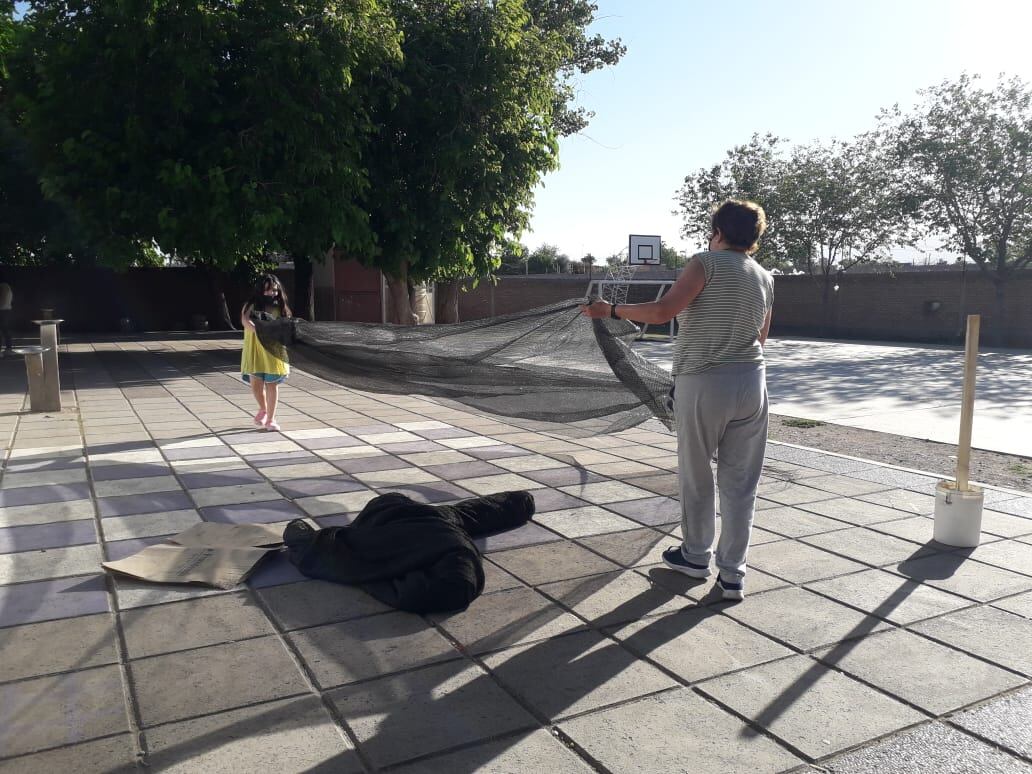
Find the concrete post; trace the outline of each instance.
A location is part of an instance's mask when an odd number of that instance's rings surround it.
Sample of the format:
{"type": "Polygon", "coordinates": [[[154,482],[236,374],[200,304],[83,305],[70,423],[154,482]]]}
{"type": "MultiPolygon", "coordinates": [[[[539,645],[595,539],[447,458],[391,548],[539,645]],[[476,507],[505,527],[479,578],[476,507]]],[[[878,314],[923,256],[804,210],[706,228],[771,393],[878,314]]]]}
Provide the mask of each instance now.
{"type": "Polygon", "coordinates": [[[58,354],[58,325],[64,320],[58,319],[34,320],[40,327],[40,344],[45,350],[43,354],[44,373],[43,400],[44,404],[41,410],[46,411],[61,411],[60,380],[58,354]]]}
{"type": "Polygon", "coordinates": [[[17,347],[12,350],[15,354],[24,355],[26,369],[31,411],[36,412],[46,411],[45,381],[43,356],[45,349],[39,346],[17,347]]]}

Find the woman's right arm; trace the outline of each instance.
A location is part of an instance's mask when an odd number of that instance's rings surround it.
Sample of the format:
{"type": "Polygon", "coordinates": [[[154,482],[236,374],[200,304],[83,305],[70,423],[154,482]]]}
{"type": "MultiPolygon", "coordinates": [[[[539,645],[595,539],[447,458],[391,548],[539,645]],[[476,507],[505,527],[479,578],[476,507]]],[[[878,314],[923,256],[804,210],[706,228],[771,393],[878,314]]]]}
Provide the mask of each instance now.
{"type": "Polygon", "coordinates": [[[255,326],[253,322],[250,318],[250,314],[252,307],[252,303],[246,303],[242,309],[240,318],[241,324],[244,329],[253,331],[255,330],[255,326]]]}

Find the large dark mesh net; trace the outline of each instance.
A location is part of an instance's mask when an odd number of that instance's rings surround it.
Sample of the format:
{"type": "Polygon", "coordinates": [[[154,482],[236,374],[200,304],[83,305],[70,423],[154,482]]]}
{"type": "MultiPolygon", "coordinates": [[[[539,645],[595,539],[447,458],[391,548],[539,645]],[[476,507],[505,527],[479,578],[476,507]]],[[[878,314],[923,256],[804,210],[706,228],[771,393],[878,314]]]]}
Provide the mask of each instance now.
{"type": "Polygon", "coordinates": [[[673,419],[667,399],[673,381],[669,374],[631,350],[630,342],[639,330],[631,322],[609,319],[591,320],[581,315],[578,307],[588,299],[577,299],[510,315],[456,324],[410,327],[359,323],[282,320],[255,321],[260,341],[272,354],[311,374],[356,390],[392,394],[413,394],[450,399],[491,414],[612,432],[634,426],[654,416],[670,429],[673,419]]]}

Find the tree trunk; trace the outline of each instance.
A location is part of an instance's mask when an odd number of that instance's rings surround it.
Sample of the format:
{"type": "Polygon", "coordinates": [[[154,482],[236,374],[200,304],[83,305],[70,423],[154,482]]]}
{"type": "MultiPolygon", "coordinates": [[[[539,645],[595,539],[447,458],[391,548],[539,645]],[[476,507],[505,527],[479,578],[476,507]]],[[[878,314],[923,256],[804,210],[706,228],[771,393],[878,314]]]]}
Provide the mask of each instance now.
{"type": "Polygon", "coordinates": [[[402,262],[401,266],[396,275],[386,274],[386,278],[391,302],[391,322],[400,325],[416,325],[417,317],[412,309],[408,279],[407,262],[402,262]]]}
{"type": "Polygon", "coordinates": [[[290,306],[295,316],[311,321],[315,321],[314,296],[314,276],[312,260],[306,256],[294,255],[294,262],[295,271],[294,276],[294,297],[290,306]]]}
{"type": "Polygon", "coordinates": [[[830,331],[831,325],[831,295],[832,279],[829,274],[823,274],[822,294],[821,337],[827,338],[831,335],[830,331]]]}
{"type": "Polygon", "coordinates": [[[1006,296],[1006,280],[1000,277],[993,277],[995,293],[994,318],[991,328],[992,333],[991,340],[995,346],[1007,346],[1010,338],[1006,318],[1005,306],[1006,296]]]}
{"type": "Polygon", "coordinates": [[[209,285],[210,289],[223,326],[222,330],[237,330],[229,310],[224,290],[224,283],[225,273],[211,265],[207,270],[209,285]]]}
{"type": "Polygon", "coordinates": [[[460,323],[458,308],[458,302],[460,289],[458,280],[450,280],[443,282],[437,282],[435,292],[435,323],[460,323]]]}

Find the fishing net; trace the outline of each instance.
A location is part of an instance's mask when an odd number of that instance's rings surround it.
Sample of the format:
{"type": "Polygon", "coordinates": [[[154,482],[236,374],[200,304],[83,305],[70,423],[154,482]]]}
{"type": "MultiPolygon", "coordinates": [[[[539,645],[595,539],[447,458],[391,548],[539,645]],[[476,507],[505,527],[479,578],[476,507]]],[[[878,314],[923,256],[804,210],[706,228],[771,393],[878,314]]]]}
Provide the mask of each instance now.
{"type": "Polygon", "coordinates": [[[308,373],[353,389],[384,394],[412,394],[449,399],[490,414],[591,429],[597,432],[613,432],[639,424],[654,416],[670,429],[674,420],[669,402],[672,376],[632,350],[630,344],[639,329],[630,321],[584,318],[578,307],[588,299],[579,299],[499,317],[454,324],[414,327],[342,322],[310,322],[296,319],[255,321],[260,343],[274,355],[308,373]]]}

